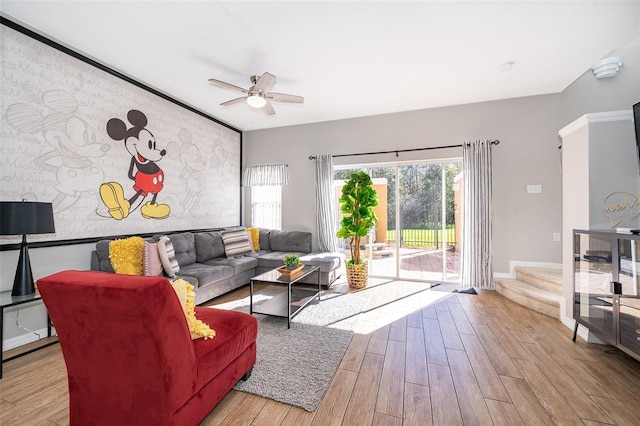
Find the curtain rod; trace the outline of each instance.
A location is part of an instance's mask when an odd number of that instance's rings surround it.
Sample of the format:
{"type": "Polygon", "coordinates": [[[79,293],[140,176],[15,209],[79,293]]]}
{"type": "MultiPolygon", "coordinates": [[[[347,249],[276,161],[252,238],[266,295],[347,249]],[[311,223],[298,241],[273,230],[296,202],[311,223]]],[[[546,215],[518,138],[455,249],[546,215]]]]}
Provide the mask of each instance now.
{"type": "MultiPolygon", "coordinates": [[[[453,148],[462,147],[464,144],[460,144],[456,145],[452,145],[432,147],[418,148],[387,151],[368,152],[362,153],[342,154],[332,155],[333,158],[341,157],[354,156],[368,155],[387,154],[395,153],[397,158],[399,153],[419,151],[439,149],[453,148]]],[[[501,142],[498,140],[492,140],[491,143],[493,145],[497,145],[501,142]]],[[[317,156],[309,156],[309,160],[315,160],[317,156]]]]}

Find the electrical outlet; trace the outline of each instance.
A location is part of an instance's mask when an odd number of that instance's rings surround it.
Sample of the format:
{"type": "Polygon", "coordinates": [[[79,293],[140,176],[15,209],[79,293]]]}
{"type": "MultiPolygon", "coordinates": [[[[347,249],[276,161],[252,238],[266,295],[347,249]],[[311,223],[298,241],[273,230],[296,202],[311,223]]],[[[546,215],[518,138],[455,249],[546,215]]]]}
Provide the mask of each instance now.
{"type": "Polygon", "coordinates": [[[559,242],[561,240],[560,233],[553,233],[553,241],[555,242],[559,242]]]}
{"type": "Polygon", "coordinates": [[[527,193],[542,193],[542,185],[527,185],[527,193]]]}

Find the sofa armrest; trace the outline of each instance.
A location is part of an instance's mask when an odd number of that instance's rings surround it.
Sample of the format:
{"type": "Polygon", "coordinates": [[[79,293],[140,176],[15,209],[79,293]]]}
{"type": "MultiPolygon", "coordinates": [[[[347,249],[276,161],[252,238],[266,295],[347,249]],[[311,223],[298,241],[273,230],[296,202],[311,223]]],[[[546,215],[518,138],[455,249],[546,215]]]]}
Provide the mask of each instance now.
{"type": "Polygon", "coordinates": [[[91,253],[90,269],[94,271],[99,271],[99,261],[97,252],[94,249],[91,253]]]}
{"type": "Polygon", "coordinates": [[[113,240],[101,240],[96,243],[96,249],[92,251],[91,258],[91,270],[114,273],[109,256],[109,243],[113,240]]]}

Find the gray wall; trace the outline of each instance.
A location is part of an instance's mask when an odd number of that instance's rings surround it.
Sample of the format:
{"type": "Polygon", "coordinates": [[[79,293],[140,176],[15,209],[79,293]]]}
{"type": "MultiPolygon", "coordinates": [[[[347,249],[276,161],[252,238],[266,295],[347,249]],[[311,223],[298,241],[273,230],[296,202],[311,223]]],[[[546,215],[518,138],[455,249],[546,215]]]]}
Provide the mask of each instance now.
{"type": "Polygon", "coordinates": [[[572,122],[581,116],[587,113],[613,111],[631,109],[632,105],[640,101],[640,40],[631,41],[628,46],[612,52],[609,56],[618,56],[622,59],[623,65],[615,78],[596,79],[591,71],[587,71],[579,78],[562,92],[559,111],[562,127],[572,122]]]}
{"type": "MultiPolygon", "coordinates": [[[[640,47],[635,39],[626,46],[610,54],[622,57],[623,65],[617,77],[597,80],[589,69],[562,93],[464,105],[248,132],[244,134],[244,166],[284,162],[289,165],[291,184],[283,189],[283,228],[315,232],[313,185],[313,162],[307,156],[323,153],[338,154],[379,151],[457,144],[470,140],[497,139],[502,142],[494,148],[494,269],[497,274],[510,274],[510,262],[562,263],[561,243],[553,241],[553,233],[561,233],[562,225],[561,210],[562,190],[560,138],[557,131],[585,113],[630,109],[640,98],[640,47]],[[540,194],[526,194],[527,184],[541,184],[544,191],[540,194]]],[[[394,155],[382,155],[336,158],[335,164],[359,164],[460,157],[461,150],[449,149],[394,155]]],[[[250,223],[250,198],[245,193],[244,222],[250,223]]]]}
{"type": "MultiPolygon", "coordinates": [[[[494,146],[494,265],[496,272],[509,273],[509,261],[552,262],[559,263],[561,259],[561,244],[553,241],[553,234],[561,231],[560,155],[557,132],[560,127],[558,116],[560,96],[556,94],[440,108],[249,132],[244,135],[244,166],[282,162],[289,164],[291,184],[283,189],[283,228],[303,230],[315,232],[313,163],[307,156],[322,153],[339,154],[403,149],[460,144],[466,141],[482,139],[499,139],[501,144],[494,146]],[[527,184],[542,184],[542,194],[526,194],[527,184]]],[[[461,157],[461,149],[413,152],[409,154],[338,158],[336,164],[383,162],[461,157]]],[[[245,223],[250,221],[249,205],[245,203],[245,223]]]]}

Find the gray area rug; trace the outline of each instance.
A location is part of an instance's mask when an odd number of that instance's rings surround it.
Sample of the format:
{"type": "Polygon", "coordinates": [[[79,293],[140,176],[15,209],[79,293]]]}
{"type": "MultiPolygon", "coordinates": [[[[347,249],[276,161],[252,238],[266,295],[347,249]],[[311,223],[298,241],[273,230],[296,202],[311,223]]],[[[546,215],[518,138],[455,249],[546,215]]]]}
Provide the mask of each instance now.
{"type": "MultiPolygon", "coordinates": [[[[237,384],[235,389],[303,408],[308,411],[314,411],[317,407],[330,383],[350,343],[359,315],[365,308],[369,298],[367,295],[355,293],[347,294],[323,292],[321,302],[308,305],[291,321],[291,328],[287,329],[286,318],[271,317],[258,314],[257,361],[250,378],[237,384]]],[[[270,286],[263,290],[257,299],[263,301],[283,290],[282,287],[270,286]]],[[[237,302],[233,309],[248,312],[249,297],[237,302]]]]}

